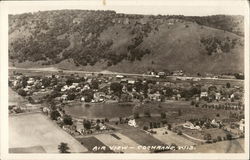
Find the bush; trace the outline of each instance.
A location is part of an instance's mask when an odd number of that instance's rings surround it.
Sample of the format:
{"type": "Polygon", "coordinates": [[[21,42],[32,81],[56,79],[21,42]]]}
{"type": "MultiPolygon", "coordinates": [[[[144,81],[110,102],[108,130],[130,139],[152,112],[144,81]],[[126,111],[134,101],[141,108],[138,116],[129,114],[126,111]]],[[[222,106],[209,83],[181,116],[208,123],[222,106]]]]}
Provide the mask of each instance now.
{"type": "Polygon", "coordinates": [[[231,134],[227,134],[226,136],[227,140],[232,140],[232,135],[231,134]]]}
{"type": "Polygon", "coordinates": [[[196,103],[193,101],[191,101],[191,105],[194,105],[196,103]]]}
{"type": "Polygon", "coordinates": [[[25,96],[27,96],[26,90],[25,92],[23,89],[19,89],[18,92],[18,94],[24,97],[25,96]]]}
{"type": "Polygon", "coordinates": [[[222,141],[222,140],[221,136],[217,136],[217,141],[222,141]]]}
{"type": "Polygon", "coordinates": [[[144,126],[143,129],[143,130],[147,131],[148,130],[148,126],[144,126]]]}
{"type": "Polygon", "coordinates": [[[172,129],[172,125],[170,124],[168,124],[168,130],[171,130],[172,129]]]}
{"type": "Polygon", "coordinates": [[[134,113],[133,117],[134,115],[134,119],[138,119],[139,117],[139,113],[134,113]]]}
{"type": "Polygon", "coordinates": [[[211,134],[208,133],[204,135],[204,140],[206,140],[210,141],[212,139],[211,134]]]}
{"type": "Polygon", "coordinates": [[[166,117],[166,113],[164,112],[162,113],[161,114],[161,118],[165,119],[166,117]]]}
{"type": "Polygon", "coordinates": [[[177,135],[182,135],[182,131],[178,130],[177,133],[177,135]]]}
{"type": "Polygon", "coordinates": [[[63,123],[66,125],[72,125],[73,123],[71,116],[67,115],[65,115],[63,119],[63,123]]]}
{"type": "Polygon", "coordinates": [[[52,120],[57,120],[58,117],[60,117],[60,113],[56,110],[55,110],[51,112],[50,117],[52,120]]]}
{"type": "Polygon", "coordinates": [[[145,117],[151,117],[151,115],[149,111],[145,111],[144,113],[145,117]]]}

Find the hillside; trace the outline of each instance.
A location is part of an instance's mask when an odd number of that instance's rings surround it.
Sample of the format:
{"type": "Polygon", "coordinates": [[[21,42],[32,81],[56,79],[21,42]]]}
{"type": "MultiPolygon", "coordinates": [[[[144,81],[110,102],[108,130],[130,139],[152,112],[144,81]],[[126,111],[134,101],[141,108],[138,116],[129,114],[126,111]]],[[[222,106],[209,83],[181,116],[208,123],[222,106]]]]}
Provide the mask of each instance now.
{"type": "Polygon", "coordinates": [[[16,15],[9,15],[9,53],[10,65],[20,67],[45,66],[43,67],[54,66],[59,68],[97,71],[106,70],[122,72],[132,72],[141,73],[151,70],[163,71],[167,70],[171,71],[180,69],[192,74],[209,72],[210,73],[228,73],[243,72],[244,68],[244,49],[243,24],[243,17],[239,16],[226,16],[222,15],[203,17],[168,16],[134,15],[128,15],[115,13],[114,11],[96,11],[74,10],[62,10],[58,11],[50,11],[31,13],[16,15]]]}

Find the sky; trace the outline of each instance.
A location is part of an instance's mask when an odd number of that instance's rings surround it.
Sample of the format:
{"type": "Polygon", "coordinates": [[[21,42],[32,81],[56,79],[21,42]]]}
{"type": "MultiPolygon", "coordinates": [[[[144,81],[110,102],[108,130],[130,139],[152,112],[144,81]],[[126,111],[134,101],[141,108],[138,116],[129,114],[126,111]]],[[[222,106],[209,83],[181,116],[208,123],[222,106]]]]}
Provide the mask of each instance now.
{"type": "Polygon", "coordinates": [[[94,10],[113,10],[118,13],[133,14],[148,14],[157,15],[159,14],[164,15],[175,15],[198,16],[203,16],[219,14],[240,15],[244,15],[244,6],[245,8],[249,5],[246,0],[174,0],[176,1],[168,0],[143,0],[145,1],[139,0],[95,0],[73,1],[70,0],[66,1],[38,1],[34,2],[28,1],[12,2],[14,1],[5,2],[8,9],[8,14],[17,14],[29,12],[33,12],[49,10],[71,9],[94,10]]]}

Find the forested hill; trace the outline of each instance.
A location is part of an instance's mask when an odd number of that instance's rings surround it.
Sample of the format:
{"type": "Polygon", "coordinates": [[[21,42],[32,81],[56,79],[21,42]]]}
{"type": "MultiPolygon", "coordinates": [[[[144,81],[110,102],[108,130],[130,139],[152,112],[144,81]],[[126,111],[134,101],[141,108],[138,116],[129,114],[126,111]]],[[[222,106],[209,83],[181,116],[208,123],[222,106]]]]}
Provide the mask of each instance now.
{"type": "Polygon", "coordinates": [[[113,11],[66,10],[60,10],[56,11],[47,11],[14,15],[9,15],[9,51],[10,65],[22,67],[43,66],[54,66],[62,68],[70,68],[88,70],[105,70],[142,73],[148,70],[174,70],[181,69],[189,73],[204,72],[220,73],[223,72],[243,72],[244,46],[243,27],[244,21],[243,16],[237,16],[219,15],[203,17],[187,17],[180,15],[160,15],[156,16],[148,15],[129,15],[117,13],[113,11]]]}

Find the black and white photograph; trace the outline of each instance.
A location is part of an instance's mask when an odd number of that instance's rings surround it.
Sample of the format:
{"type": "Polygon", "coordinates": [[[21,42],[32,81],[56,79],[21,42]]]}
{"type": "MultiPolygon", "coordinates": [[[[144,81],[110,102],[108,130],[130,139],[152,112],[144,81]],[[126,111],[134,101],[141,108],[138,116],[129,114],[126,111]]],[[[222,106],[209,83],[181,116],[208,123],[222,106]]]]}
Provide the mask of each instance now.
{"type": "Polygon", "coordinates": [[[116,155],[125,158],[134,155],[146,158],[150,156],[175,159],[179,156],[190,157],[199,154],[208,154],[207,159],[215,154],[229,158],[240,159],[248,159],[249,147],[249,85],[249,24],[248,1],[241,0],[231,1],[162,1],[124,1],[100,0],[91,2],[87,1],[29,1],[17,2],[5,1],[0,3],[2,8],[1,55],[1,154],[2,159],[16,159],[20,160],[19,156],[24,155],[30,158],[36,154],[48,156],[76,156],[83,158],[85,154],[93,158],[97,156],[116,155]]]}

